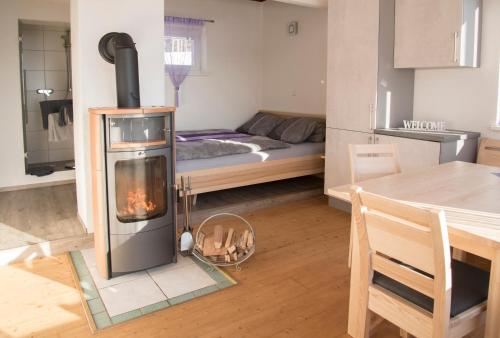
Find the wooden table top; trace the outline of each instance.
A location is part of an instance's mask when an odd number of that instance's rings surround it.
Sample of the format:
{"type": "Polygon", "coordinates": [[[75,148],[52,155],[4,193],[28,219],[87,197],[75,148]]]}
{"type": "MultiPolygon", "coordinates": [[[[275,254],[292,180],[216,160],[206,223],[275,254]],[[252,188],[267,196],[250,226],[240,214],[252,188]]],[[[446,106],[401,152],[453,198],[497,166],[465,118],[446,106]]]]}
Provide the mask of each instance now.
{"type": "MultiPolygon", "coordinates": [[[[470,239],[480,240],[482,244],[496,249],[500,248],[500,168],[464,162],[451,162],[429,168],[391,175],[358,183],[364,190],[390,198],[426,208],[437,208],[445,211],[449,226],[459,234],[470,239]]],[[[328,189],[328,195],[346,201],[350,200],[349,191],[351,184],[328,189]]]]}

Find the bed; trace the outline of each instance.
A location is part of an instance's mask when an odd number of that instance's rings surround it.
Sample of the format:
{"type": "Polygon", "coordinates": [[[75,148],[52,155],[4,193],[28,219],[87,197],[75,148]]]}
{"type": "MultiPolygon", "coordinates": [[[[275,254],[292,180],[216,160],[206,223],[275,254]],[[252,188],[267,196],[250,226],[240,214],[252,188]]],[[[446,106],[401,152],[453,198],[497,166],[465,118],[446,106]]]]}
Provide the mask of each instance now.
{"type": "MultiPolygon", "coordinates": [[[[286,179],[303,176],[320,174],[324,173],[324,142],[306,142],[295,144],[288,144],[288,148],[257,151],[247,153],[199,159],[177,160],[176,165],[177,170],[176,179],[178,185],[182,176],[191,177],[192,183],[192,194],[197,194],[286,179]]],[[[260,111],[260,113],[286,118],[311,117],[324,120],[325,116],[269,111],[260,111]]]]}

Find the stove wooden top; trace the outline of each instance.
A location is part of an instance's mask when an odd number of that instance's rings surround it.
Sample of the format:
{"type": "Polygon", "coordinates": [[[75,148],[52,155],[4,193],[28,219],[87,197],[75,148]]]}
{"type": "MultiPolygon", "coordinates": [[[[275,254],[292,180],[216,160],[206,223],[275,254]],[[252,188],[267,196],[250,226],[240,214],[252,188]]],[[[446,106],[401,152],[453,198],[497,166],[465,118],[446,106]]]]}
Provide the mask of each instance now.
{"type": "Polygon", "coordinates": [[[129,108],[107,107],[101,107],[89,108],[88,110],[90,114],[101,115],[111,115],[144,114],[149,114],[171,112],[175,112],[176,108],[175,107],[157,106],[150,107],[129,108]]]}

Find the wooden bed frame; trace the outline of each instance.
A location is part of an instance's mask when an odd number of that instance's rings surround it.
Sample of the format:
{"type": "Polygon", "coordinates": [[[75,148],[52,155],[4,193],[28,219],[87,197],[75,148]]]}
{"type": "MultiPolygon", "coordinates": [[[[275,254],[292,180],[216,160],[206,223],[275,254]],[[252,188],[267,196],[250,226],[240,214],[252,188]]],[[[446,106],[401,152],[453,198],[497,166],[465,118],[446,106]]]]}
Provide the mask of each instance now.
{"type": "MultiPolygon", "coordinates": [[[[322,174],[324,171],[324,158],[323,154],[317,154],[283,159],[264,162],[236,165],[178,173],[176,176],[176,182],[179,186],[181,176],[187,177],[191,177],[192,183],[192,194],[197,194],[262,183],[309,175],[322,174]]],[[[319,115],[293,113],[261,110],[258,112],[269,113],[282,116],[295,117],[305,116],[325,119],[325,116],[319,115]]]]}

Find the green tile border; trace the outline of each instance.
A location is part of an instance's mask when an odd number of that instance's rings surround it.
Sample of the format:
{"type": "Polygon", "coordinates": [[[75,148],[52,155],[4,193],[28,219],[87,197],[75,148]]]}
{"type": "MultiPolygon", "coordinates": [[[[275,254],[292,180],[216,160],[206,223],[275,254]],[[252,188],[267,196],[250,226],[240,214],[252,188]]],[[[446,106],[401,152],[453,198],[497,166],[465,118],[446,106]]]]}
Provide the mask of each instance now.
{"type": "Polygon", "coordinates": [[[80,287],[82,291],[82,295],[90,312],[89,320],[93,321],[94,327],[98,330],[104,329],[114,325],[120,323],[179,304],[189,301],[193,299],[213,293],[237,284],[237,282],[223,271],[216,267],[211,266],[193,257],[189,257],[211,277],[216,283],[216,284],[156,303],[118,315],[110,317],[106,309],[80,251],[71,251],[70,256],[80,287]]]}

